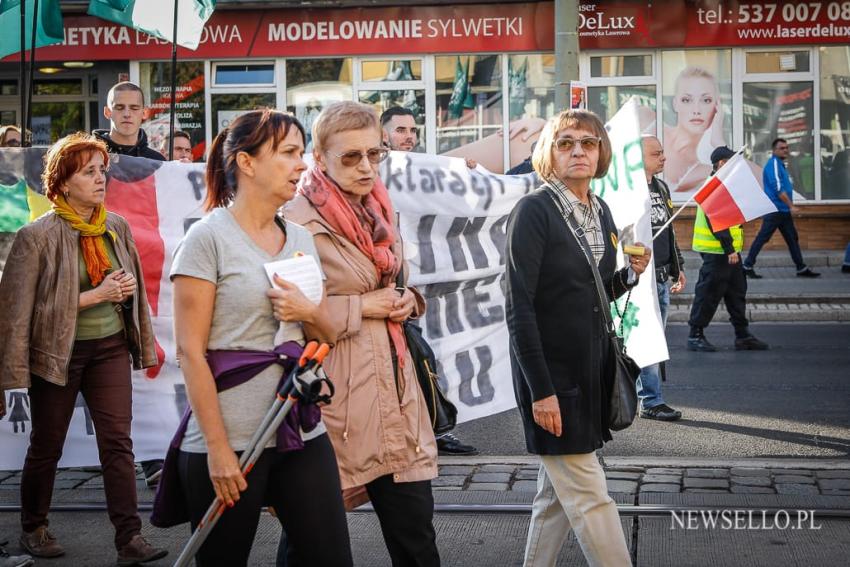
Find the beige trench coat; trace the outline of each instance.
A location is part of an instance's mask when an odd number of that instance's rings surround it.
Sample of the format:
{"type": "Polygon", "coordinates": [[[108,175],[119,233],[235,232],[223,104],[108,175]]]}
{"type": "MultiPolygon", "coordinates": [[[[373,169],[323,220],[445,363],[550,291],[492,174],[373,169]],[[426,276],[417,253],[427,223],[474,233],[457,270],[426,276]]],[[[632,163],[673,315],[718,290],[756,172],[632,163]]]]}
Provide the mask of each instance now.
{"type": "MultiPolygon", "coordinates": [[[[408,482],[432,479],[437,476],[437,447],[427,408],[416,378],[413,362],[408,354],[400,372],[398,392],[393,375],[389,337],[385,320],[361,318],[361,295],[377,289],[379,284],[373,262],[353,244],[331,228],[303,195],[299,194],[285,209],[287,219],[302,225],[313,234],[326,278],[325,286],[336,342],[324,365],[336,389],[332,404],[323,408],[323,419],[335,450],[343,489],[361,486],[381,476],[392,474],[396,482],[408,482]]],[[[424,299],[417,293],[416,317],[424,311],[424,299]]],[[[400,245],[397,241],[394,252],[399,255],[400,245]]]]}

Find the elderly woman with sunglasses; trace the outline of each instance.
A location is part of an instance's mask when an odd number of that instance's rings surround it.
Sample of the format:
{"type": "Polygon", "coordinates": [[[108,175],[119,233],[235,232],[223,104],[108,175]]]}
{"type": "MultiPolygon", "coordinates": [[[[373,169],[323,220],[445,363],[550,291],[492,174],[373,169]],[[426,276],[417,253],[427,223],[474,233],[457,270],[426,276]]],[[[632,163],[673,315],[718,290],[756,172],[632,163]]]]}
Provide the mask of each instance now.
{"type": "Polygon", "coordinates": [[[402,269],[401,248],[389,193],[378,175],[379,163],[387,157],[378,116],[370,106],[354,102],[339,102],[325,108],[313,124],[314,164],[302,178],[298,195],[286,208],[287,217],[313,233],[326,278],[326,292],[336,345],[324,365],[337,389],[333,403],[323,409],[323,418],[335,450],[348,508],[369,499],[375,508],[393,566],[423,566],[440,565],[433,524],[433,499],[430,480],[437,476],[437,449],[428,414],[403,335],[402,322],[424,312],[424,300],[413,288],[397,286],[402,269]]]}
{"type": "Polygon", "coordinates": [[[566,110],[550,120],[543,129],[531,162],[545,185],[519,200],[508,221],[506,306],[515,393],[524,428],[528,452],[539,454],[541,462],[525,554],[525,565],[553,566],[571,526],[590,566],[630,566],[630,557],[614,501],[607,494],[605,476],[594,452],[611,439],[605,410],[609,381],[602,372],[609,350],[602,310],[610,308],[608,302],[601,306],[589,258],[580,239],[586,240],[611,301],[629,290],[646,267],[650,256],[648,249],[643,256],[631,256],[629,267],[616,271],[617,230],[608,206],[590,191],[591,180],[605,175],[611,160],[611,144],[598,116],[583,110],[566,110]],[[570,216],[577,226],[575,232],[566,223],[570,216]]]}

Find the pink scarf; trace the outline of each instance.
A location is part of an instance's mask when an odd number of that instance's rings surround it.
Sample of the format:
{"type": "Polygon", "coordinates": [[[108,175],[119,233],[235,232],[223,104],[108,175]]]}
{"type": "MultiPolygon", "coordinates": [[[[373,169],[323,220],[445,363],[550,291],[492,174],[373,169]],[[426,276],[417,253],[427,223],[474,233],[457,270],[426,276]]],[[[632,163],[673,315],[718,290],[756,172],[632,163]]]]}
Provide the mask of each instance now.
{"type": "MultiPolygon", "coordinates": [[[[399,259],[393,254],[392,247],[396,239],[396,234],[393,222],[394,213],[387,189],[380,178],[376,178],[372,191],[363,198],[360,204],[353,204],[343,196],[341,189],[315,165],[310,168],[302,179],[299,190],[310,202],[326,222],[344,237],[351,242],[374,263],[380,286],[384,287],[394,283],[401,267],[399,259]]],[[[388,331],[398,356],[399,366],[403,366],[407,348],[402,324],[387,320],[388,331]]]]}

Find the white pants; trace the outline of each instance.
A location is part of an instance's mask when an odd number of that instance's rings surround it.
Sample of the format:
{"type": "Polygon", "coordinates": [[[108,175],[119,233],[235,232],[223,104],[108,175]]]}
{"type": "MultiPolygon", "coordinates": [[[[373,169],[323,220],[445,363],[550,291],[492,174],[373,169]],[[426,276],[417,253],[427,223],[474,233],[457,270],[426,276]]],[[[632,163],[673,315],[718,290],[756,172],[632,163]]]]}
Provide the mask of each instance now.
{"type": "Polygon", "coordinates": [[[537,484],[537,493],[534,499],[524,562],[524,567],[551,567],[555,565],[558,555],[572,528],[590,567],[614,567],[631,566],[631,559],[615,503],[608,494],[604,472],[594,453],[567,455],[542,455],[537,484]]]}

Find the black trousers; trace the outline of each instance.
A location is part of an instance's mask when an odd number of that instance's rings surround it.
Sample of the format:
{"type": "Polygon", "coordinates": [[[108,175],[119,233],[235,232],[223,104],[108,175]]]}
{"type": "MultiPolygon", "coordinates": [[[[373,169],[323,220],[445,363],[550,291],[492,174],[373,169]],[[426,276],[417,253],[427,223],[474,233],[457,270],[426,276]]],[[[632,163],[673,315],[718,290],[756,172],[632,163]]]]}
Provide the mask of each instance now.
{"type": "MultiPolygon", "coordinates": [[[[392,475],[385,475],[367,484],[366,488],[380,524],[393,567],[439,567],[440,561],[433,524],[434,503],[430,481],[394,483],[392,475]]],[[[277,557],[277,567],[306,567],[312,564],[295,559],[292,547],[287,548],[287,538],[285,532],[282,537],[277,557]]]]}
{"type": "Polygon", "coordinates": [[[703,329],[709,325],[713,318],[721,300],[724,301],[737,337],[740,338],[748,335],[748,321],[746,317],[746,301],[747,283],[740,258],[737,264],[731,265],[726,254],[713,254],[701,253],[703,261],[695,288],[695,294],[689,320],[690,329],[703,329]]]}
{"type": "MultiPolygon", "coordinates": [[[[352,565],[348,526],[343,503],[335,454],[326,434],[306,442],[303,450],[279,454],[274,448],[264,451],[247,478],[248,486],[234,507],[225,511],[196,556],[196,564],[200,567],[220,566],[233,567],[246,566],[257,529],[262,507],[267,504],[274,506],[281,524],[290,539],[293,554],[302,565],[331,567],[352,565]]],[[[190,511],[192,530],[196,528],[215,496],[209,476],[206,453],[192,453],[180,452],[178,468],[190,511]]]]}

